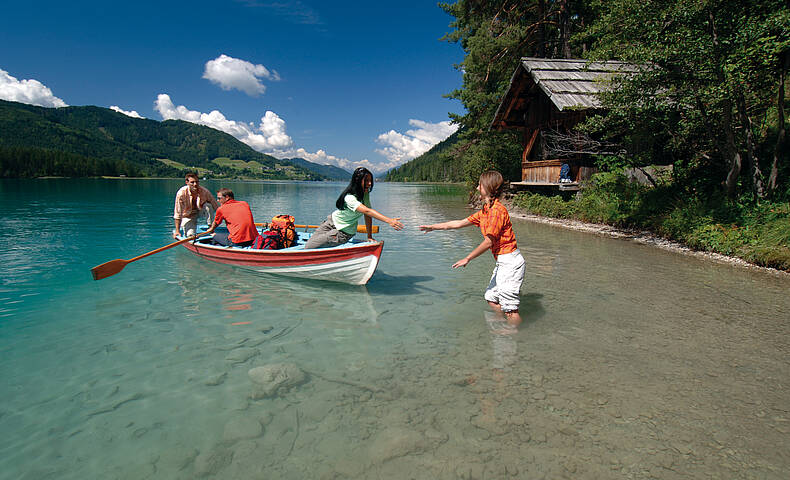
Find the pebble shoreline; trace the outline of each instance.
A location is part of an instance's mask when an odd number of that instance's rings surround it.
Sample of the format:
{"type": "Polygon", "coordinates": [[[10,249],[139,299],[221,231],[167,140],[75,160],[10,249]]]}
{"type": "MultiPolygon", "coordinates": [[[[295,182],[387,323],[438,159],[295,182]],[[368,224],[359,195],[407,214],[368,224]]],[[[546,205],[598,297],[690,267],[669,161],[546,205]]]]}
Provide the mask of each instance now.
{"type": "Polygon", "coordinates": [[[512,217],[532,222],[550,225],[573,230],[605,236],[612,238],[622,239],[653,246],[672,252],[709,259],[717,262],[768,273],[779,276],[790,276],[790,272],[768,267],[759,266],[739,258],[712,252],[694,250],[683,244],[665,239],[645,230],[633,230],[614,227],[609,225],[588,223],[576,220],[551,218],[523,212],[519,208],[508,202],[507,207],[512,217]]]}

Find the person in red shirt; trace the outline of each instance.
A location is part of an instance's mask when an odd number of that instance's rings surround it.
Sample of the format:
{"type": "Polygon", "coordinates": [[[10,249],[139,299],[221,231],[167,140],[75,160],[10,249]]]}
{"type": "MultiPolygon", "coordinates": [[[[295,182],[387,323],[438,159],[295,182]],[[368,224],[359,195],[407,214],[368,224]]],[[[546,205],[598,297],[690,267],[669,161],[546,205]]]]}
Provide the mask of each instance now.
{"type": "Polygon", "coordinates": [[[483,209],[464,219],[429,225],[420,225],[419,229],[426,233],[435,230],[457,229],[473,225],[479,226],[484,238],[481,244],[465,257],[452,265],[453,268],[464,267],[473,259],[490,249],[496,261],[495,267],[488,287],[485,293],[485,299],[494,310],[504,314],[509,324],[515,327],[522,322],[519,312],[519,295],[525,272],[525,262],[518,248],[508,212],[499,200],[504,188],[503,176],[497,171],[485,171],[480,177],[477,188],[483,201],[483,209]]]}
{"type": "Polygon", "coordinates": [[[217,191],[217,201],[221,204],[217,210],[213,224],[207,231],[207,233],[213,233],[223,220],[226,222],[229,232],[228,234],[222,233],[214,233],[212,240],[214,244],[237,247],[247,247],[251,245],[259,233],[255,226],[253,216],[248,203],[241,201],[235,201],[233,192],[229,189],[223,188],[217,191]]]}

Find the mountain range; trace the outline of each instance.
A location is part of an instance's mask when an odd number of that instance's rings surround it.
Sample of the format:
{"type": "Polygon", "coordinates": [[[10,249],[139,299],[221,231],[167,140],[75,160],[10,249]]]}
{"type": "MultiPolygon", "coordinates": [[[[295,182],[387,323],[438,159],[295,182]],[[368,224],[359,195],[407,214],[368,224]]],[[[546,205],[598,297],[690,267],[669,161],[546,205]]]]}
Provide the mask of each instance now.
{"type": "Polygon", "coordinates": [[[321,165],[301,159],[279,159],[256,151],[230,135],[212,128],[179,120],[158,121],[130,117],[106,108],[91,106],[48,108],[0,100],[0,177],[25,177],[50,175],[73,176],[89,176],[123,174],[139,176],[181,176],[187,171],[196,170],[202,176],[215,177],[311,180],[346,180],[352,174],[335,166],[321,165]]]}

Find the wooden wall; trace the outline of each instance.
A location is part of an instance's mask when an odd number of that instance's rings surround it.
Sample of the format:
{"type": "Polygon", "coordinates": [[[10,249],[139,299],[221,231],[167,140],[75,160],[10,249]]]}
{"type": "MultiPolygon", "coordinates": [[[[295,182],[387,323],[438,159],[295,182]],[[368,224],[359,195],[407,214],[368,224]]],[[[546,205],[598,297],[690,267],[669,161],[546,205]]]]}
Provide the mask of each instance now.
{"type": "Polygon", "coordinates": [[[574,182],[580,182],[589,179],[597,170],[593,167],[575,165],[566,160],[558,159],[552,160],[546,160],[522,162],[522,182],[529,183],[543,184],[548,183],[559,183],[559,176],[561,167],[563,163],[569,163],[571,169],[570,176],[574,182]]]}

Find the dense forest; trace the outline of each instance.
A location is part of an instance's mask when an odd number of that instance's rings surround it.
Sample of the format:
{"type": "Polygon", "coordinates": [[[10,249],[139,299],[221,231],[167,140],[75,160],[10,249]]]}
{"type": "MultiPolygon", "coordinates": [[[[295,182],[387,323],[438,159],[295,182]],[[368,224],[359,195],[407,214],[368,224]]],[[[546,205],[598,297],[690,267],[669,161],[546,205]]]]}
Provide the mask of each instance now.
{"type": "Polygon", "coordinates": [[[134,177],[143,175],[142,169],[124,160],[102,160],[81,155],[53,150],[25,147],[6,147],[0,146],[0,178],[28,178],[52,176],[83,177],[106,176],[123,176],[134,177]]]}
{"type": "Polygon", "coordinates": [[[4,177],[49,176],[92,176],[121,174],[139,176],[180,176],[187,170],[201,168],[215,176],[241,176],[256,178],[323,180],[325,176],[298,165],[257,152],[226,133],[204,126],[177,120],[157,121],[130,117],[105,108],[90,106],[55,108],[47,108],[0,100],[0,174],[4,177]],[[256,170],[239,170],[231,165],[214,162],[218,157],[247,162],[255,162],[260,165],[256,170]]]}
{"type": "MultiPolygon", "coordinates": [[[[638,75],[623,77],[615,90],[601,99],[607,112],[590,118],[578,128],[587,135],[618,144],[621,155],[595,158],[600,170],[616,170],[624,167],[674,163],[674,179],[700,191],[723,191],[730,199],[743,194],[760,198],[786,198],[788,194],[788,149],[786,145],[787,73],[790,61],[790,8],[784,0],[715,0],[700,2],[677,0],[556,0],[502,0],[494,1],[460,0],[439,5],[455,18],[444,40],[459,43],[467,55],[457,67],[463,74],[463,86],[446,96],[462,101],[467,113],[450,117],[461,127],[458,142],[443,156],[455,172],[464,172],[451,180],[474,181],[484,168],[499,168],[509,179],[519,179],[519,154],[522,147],[517,133],[493,131],[488,127],[521,57],[576,58],[595,60],[619,60],[643,67],[638,75]]],[[[393,172],[392,180],[405,180],[407,170],[411,181],[428,180],[433,175],[419,165],[437,162],[433,153],[428,153],[393,172]]]]}

